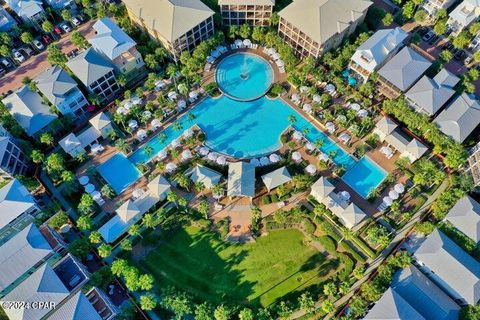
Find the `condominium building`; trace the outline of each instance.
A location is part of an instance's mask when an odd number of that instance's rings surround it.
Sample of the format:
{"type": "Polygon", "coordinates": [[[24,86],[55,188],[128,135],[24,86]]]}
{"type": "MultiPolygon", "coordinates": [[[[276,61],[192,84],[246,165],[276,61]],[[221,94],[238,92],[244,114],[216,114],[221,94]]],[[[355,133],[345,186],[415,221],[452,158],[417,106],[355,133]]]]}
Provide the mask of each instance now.
{"type": "Polygon", "coordinates": [[[120,88],[116,81],[114,70],[114,66],[102,55],[93,48],[89,48],[89,49],[80,54],[67,62],[67,66],[80,81],[86,86],[88,91],[105,101],[113,101],[116,97],[120,90],[120,88]]]}
{"type": "Polygon", "coordinates": [[[34,25],[38,25],[40,21],[44,18],[45,12],[43,8],[43,4],[41,0],[6,0],[6,4],[26,23],[33,23],[34,25]]]}
{"type": "Polygon", "coordinates": [[[473,22],[477,21],[480,15],[480,7],[477,0],[463,0],[450,14],[447,23],[448,28],[451,30],[451,35],[454,36],[458,35],[461,31],[468,27],[473,22]]]}
{"type": "Polygon", "coordinates": [[[430,16],[434,16],[438,10],[451,8],[451,5],[457,0],[425,0],[421,6],[430,16]]]}
{"type": "Polygon", "coordinates": [[[8,136],[0,136],[0,178],[5,177],[19,175],[23,175],[27,172],[28,166],[27,158],[21,149],[17,146],[12,138],[8,136]]]}
{"type": "Polygon", "coordinates": [[[248,24],[252,26],[268,26],[270,17],[271,17],[275,3],[275,0],[219,0],[220,9],[222,18],[223,25],[226,26],[248,24]]]}
{"type": "Polygon", "coordinates": [[[213,19],[214,11],[209,8],[199,0],[124,0],[128,14],[131,20],[146,31],[151,37],[156,39],[162,43],[177,61],[182,51],[192,51],[202,41],[206,40],[214,34],[214,24],[213,19]]]}
{"type": "Polygon", "coordinates": [[[136,76],[141,71],[145,70],[144,66],[145,64],[140,53],[136,48],[137,43],[129,36],[116,24],[109,18],[102,18],[93,25],[96,33],[92,38],[88,39],[94,49],[106,57],[115,67],[116,71],[126,76],[128,80],[136,76]]]}
{"type": "Polygon", "coordinates": [[[343,39],[353,33],[358,25],[362,23],[369,8],[372,2],[364,0],[296,0],[279,12],[280,19],[278,31],[280,37],[293,47],[298,56],[303,57],[311,56],[315,58],[320,57],[323,53],[339,46],[343,39]]]}
{"type": "Polygon", "coordinates": [[[84,117],[88,105],[88,101],[80,90],[76,81],[64,70],[60,66],[56,65],[46,70],[34,79],[37,84],[38,89],[48,100],[51,104],[55,105],[59,112],[65,115],[70,115],[76,118],[80,118],[84,117]]]}
{"type": "Polygon", "coordinates": [[[480,142],[478,142],[470,151],[470,155],[469,155],[467,167],[466,171],[472,178],[476,187],[480,187],[480,142]]]}

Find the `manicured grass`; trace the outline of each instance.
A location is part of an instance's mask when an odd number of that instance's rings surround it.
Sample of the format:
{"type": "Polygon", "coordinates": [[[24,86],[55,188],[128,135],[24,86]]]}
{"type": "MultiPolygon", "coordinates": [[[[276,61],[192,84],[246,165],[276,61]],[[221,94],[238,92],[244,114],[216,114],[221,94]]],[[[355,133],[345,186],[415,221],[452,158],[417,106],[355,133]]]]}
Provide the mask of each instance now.
{"type": "Polygon", "coordinates": [[[195,227],[186,227],[166,239],[142,261],[143,266],[153,274],[157,281],[158,286],[162,287],[172,285],[195,296],[200,300],[210,301],[216,303],[227,303],[244,304],[256,306],[267,306],[289,293],[297,294],[307,288],[316,290],[320,288],[325,276],[338,265],[337,261],[327,259],[314,248],[304,244],[304,236],[299,230],[289,230],[273,231],[268,236],[260,237],[255,243],[239,244],[231,244],[219,240],[215,234],[195,227]]]}

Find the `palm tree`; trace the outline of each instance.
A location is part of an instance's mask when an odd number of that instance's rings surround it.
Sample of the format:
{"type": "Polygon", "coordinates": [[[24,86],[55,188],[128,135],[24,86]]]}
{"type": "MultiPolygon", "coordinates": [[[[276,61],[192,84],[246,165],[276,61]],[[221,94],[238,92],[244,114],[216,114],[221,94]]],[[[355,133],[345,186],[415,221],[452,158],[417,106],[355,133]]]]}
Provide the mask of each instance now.
{"type": "Polygon", "coordinates": [[[191,122],[196,118],[194,114],[190,112],[187,114],[188,121],[189,120],[191,122]]]}
{"type": "Polygon", "coordinates": [[[224,190],[222,185],[221,184],[217,184],[212,187],[212,193],[214,197],[214,198],[219,199],[223,194],[224,190]]]}
{"type": "Polygon", "coordinates": [[[199,193],[203,192],[205,189],[206,188],[204,183],[201,181],[199,181],[194,184],[194,186],[195,190],[199,193]]]}
{"type": "Polygon", "coordinates": [[[297,123],[297,119],[296,116],[292,114],[293,115],[289,115],[288,117],[288,121],[292,126],[295,125],[296,121],[297,123]]]}
{"type": "Polygon", "coordinates": [[[177,131],[181,131],[183,129],[183,125],[178,121],[175,121],[172,125],[173,130],[177,131]]]}
{"type": "Polygon", "coordinates": [[[189,178],[184,174],[180,173],[178,173],[175,178],[174,180],[177,182],[180,187],[186,189],[188,192],[190,187],[190,182],[191,182],[189,178]]]}
{"type": "Polygon", "coordinates": [[[162,132],[158,135],[158,139],[161,144],[162,144],[166,141],[167,137],[167,135],[163,132],[162,132]]]}
{"type": "Polygon", "coordinates": [[[152,156],[154,152],[152,147],[148,145],[146,147],[145,145],[144,152],[148,157],[151,157],[152,156]]]}
{"type": "Polygon", "coordinates": [[[203,199],[199,204],[197,209],[199,212],[200,213],[204,215],[205,219],[208,219],[208,214],[210,210],[210,206],[209,202],[205,199],[203,199]]]}
{"type": "Polygon", "coordinates": [[[171,202],[172,203],[178,208],[178,204],[177,203],[178,197],[176,193],[172,191],[170,191],[169,193],[168,191],[167,197],[167,201],[171,202]]]}
{"type": "Polygon", "coordinates": [[[324,140],[322,139],[318,139],[314,142],[314,146],[318,149],[320,149],[324,144],[324,140]]]}
{"type": "Polygon", "coordinates": [[[127,153],[130,151],[130,147],[128,143],[123,139],[118,139],[115,144],[115,147],[120,151],[126,154],[127,153]]]}
{"type": "Polygon", "coordinates": [[[144,215],[142,219],[142,223],[148,228],[154,228],[158,225],[158,221],[154,215],[150,213],[148,213],[144,215]]]}

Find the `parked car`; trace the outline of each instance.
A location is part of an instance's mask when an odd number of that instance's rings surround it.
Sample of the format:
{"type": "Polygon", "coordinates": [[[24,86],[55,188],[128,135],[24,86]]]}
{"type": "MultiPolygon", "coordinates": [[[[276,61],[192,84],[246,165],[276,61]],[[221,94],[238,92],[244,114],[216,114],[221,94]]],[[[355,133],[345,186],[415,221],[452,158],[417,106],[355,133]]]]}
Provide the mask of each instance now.
{"type": "Polygon", "coordinates": [[[74,57],[78,54],[79,50],[75,48],[76,49],[74,49],[67,53],[67,57],[70,59],[74,57]]]}
{"type": "Polygon", "coordinates": [[[41,39],[34,39],[32,43],[35,48],[36,49],[40,51],[44,49],[45,48],[44,44],[39,40],[41,39]]]}
{"type": "Polygon", "coordinates": [[[13,67],[9,60],[8,59],[4,57],[0,57],[0,63],[2,66],[3,67],[8,70],[9,69],[12,67],[13,67]]]}
{"type": "Polygon", "coordinates": [[[65,22],[64,22],[60,24],[61,29],[66,33],[68,33],[72,31],[72,28],[65,22]]]}
{"type": "Polygon", "coordinates": [[[63,34],[62,33],[62,30],[57,26],[55,27],[54,28],[54,32],[59,35],[63,34]]]}
{"type": "Polygon", "coordinates": [[[464,50],[458,50],[454,55],[454,59],[458,61],[462,61],[465,58],[466,54],[464,50]]]}
{"type": "Polygon", "coordinates": [[[421,36],[424,36],[429,30],[428,28],[424,26],[420,26],[416,32],[421,36]]]}
{"type": "Polygon", "coordinates": [[[72,17],[70,21],[71,22],[73,26],[79,26],[81,24],[80,20],[76,17],[72,17]]]}
{"type": "Polygon", "coordinates": [[[2,76],[6,74],[6,70],[2,67],[0,65],[0,77],[4,77],[2,76]]]}
{"type": "Polygon", "coordinates": [[[467,56],[464,61],[464,65],[467,66],[472,62],[473,58],[472,56],[467,56]]]}
{"type": "Polygon", "coordinates": [[[42,38],[44,43],[48,45],[48,44],[52,42],[52,40],[50,36],[48,35],[43,35],[42,38]]]}
{"type": "Polygon", "coordinates": [[[427,42],[435,35],[433,31],[430,31],[426,33],[422,38],[423,41],[427,42]]]}
{"type": "Polygon", "coordinates": [[[430,39],[430,40],[427,42],[431,45],[435,44],[439,39],[439,36],[434,34],[430,39]]]}
{"type": "Polygon", "coordinates": [[[24,55],[18,50],[17,49],[13,49],[12,52],[12,56],[13,54],[14,59],[20,63],[24,62],[26,59],[24,55]]]}

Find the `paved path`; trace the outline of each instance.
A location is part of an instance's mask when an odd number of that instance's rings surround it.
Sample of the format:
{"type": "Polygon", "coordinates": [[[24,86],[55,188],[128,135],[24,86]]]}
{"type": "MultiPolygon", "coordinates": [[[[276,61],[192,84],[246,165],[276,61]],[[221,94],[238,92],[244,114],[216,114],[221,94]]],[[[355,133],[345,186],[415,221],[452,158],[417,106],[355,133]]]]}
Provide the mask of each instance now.
{"type": "MultiPolygon", "coordinates": [[[[384,249],[376,259],[371,262],[365,272],[364,277],[355,282],[350,289],[350,291],[335,302],[335,306],[337,309],[348,302],[364,282],[366,282],[377,268],[397,247],[404,239],[423,215],[429,209],[431,204],[437,199],[441,192],[445,191],[448,186],[448,179],[446,179],[434,193],[429,197],[425,203],[419,210],[403,228],[399,230],[389,246],[384,249]]],[[[293,319],[297,319],[305,315],[305,313],[302,309],[293,313],[291,317],[293,319]]],[[[321,301],[317,301],[315,308],[317,309],[321,307],[321,301]]],[[[330,314],[323,319],[329,319],[334,315],[330,314]]]]}
{"type": "MultiPolygon", "coordinates": [[[[22,86],[22,81],[24,77],[34,78],[46,69],[51,66],[47,60],[47,53],[45,49],[43,52],[30,58],[17,68],[3,76],[0,80],[0,94],[4,94],[11,90],[15,90],[22,86]]],[[[70,33],[63,36],[57,43],[61,50],[66,54],[76,47],[71,43],[70,38],[71,33],[70,33]]],[[[79,32],[87,38],[94,34],[94,31],[92,27],[96,20],[92,20],[85,23],[77,29],[79,32]]]]}

